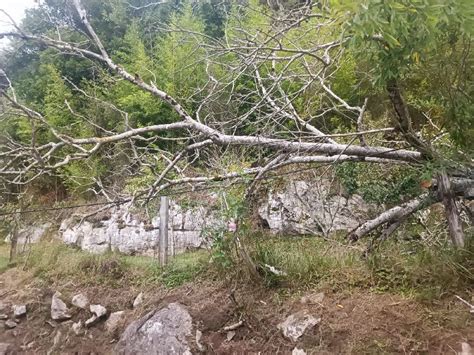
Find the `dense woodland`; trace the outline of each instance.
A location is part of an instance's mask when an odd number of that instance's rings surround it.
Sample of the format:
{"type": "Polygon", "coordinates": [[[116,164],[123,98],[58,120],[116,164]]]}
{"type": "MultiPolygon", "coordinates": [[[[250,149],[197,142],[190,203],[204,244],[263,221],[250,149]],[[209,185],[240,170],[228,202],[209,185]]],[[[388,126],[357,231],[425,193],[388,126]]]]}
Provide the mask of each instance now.
{"type": "Polygon", "coordinates": [[[472,233],[472,206],[474,135],[474,98],[472,39],[474,27],[472,1],[405,0],[335,1],[199,1],[47,0],[28,12],[24,21],[0,36],[11,38],[10,45],[2,50],[0,61],[1,68],[0,169],[2,211],[12,211],[68,201],[96,199],[118,200],[131,196],[143,204],[172,189],[218,188],[236,181],[245,185],[240,197],[244,206],[251,206],[253,195],[268,174],[278,174],[279,169],[310,169],[322,165],[334,170],[346,194],[359,194],[387,210],[350,233],[352,241],[374,231],[389,233],[411,218],[413,213],[440,201],[445,205],[446,233],[457,247],[465,246],[472,233]]]}

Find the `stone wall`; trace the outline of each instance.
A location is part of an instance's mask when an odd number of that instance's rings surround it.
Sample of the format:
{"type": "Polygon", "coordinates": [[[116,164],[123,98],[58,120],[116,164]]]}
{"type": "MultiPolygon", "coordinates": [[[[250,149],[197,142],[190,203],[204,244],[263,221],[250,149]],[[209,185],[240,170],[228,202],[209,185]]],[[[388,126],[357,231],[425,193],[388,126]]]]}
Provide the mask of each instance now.
{"type": "MultiPolygon", "coordinates": [[[[59,231],[60,238],[67,244],[77,246],[84,250],[94,253],[102,253],[109,250],[128,254],[153,255],[157,253],[160,220],[158,216],[148,221],[129,211],[127,207],[122,206],[113,209],[100,221],[91,222],[86,220],[82,222],[73,217],[67,219],[62,222],[59,231]]],[[[169,248],[168,252],[170,255],[182,252],[188,249],[201,248],[205,243],[202,232],[206,225],[213,224],[214,218],[211,210],[203,206],[186,209],[171,201],[169,213],[169,248]]]]}
{"type": "Polygon", "coordinates": [[[345,196],[340,193],[336,194],[331,188],[335,185],[329,180],[320,179],[315,181],[305,181],[301,180],[288,182],[283,188],[275,189],[270,189],[258,208],[258,214],[264,226],[274,232],[293,234],[308,234],[327,235],[336,231],[350,231],[356,227],[371,214],[374,206],[368,204],[358,195],[345,196]]]}
{"type": "MultiPolygon", "coordinates": [[[[373,206],[367,204],[359,195],[345,196],[340,193],[335,193],[333,181],[320,179],[313,181],[302,180],[290,181],[283,186],[269,190],[256,207],[262,227],[273,233],[290,234],[306,234],[327,235],[336,231],[349,231],[357,226],[372,213],[373,206]]],[[[109,250],[116,251],[130,255],[156,255],[158,243],[160,221],[158,216],[151,218],[143,217],[143,211],[135,211],[125,206],[120,206],[81,221],[78,217],[72,217],[62,220],[57,235],[65,243],[93,253],[102,253],[109,250]]],[[[194,201],[195,207],[183,207],[170,200],[169,221],[169,254],[173,255],[187,250],[206,246],[207,242],[204,237],[203,232],[206,228],[225,225],[227,221],[219,220],[217,211],[213,207],[216,196],[207,196],[204,201],[194,201]]],[[[35,242],[50,228],[51,224],[26,227],[20,231],[20,243],[35,242]]]]}

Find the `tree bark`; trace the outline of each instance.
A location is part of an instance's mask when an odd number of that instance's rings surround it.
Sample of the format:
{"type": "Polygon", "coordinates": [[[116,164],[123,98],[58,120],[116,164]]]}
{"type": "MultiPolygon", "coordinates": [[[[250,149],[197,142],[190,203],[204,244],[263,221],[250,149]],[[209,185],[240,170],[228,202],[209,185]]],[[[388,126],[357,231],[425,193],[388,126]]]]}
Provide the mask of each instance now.
{"type": "Polygon", "coordinates": [[[437,180],[438,182],[438,195],[444,206],[445,210],[446,219],[447,219],[450,236],[455,247],[462,248],[464,247],[464,236],[461,219],[456,205],[455,194],[453,190],[448,176],[446,171],[442,171],[438,176],[437,180]]]}
{"type": "Polygon", "coordinates": [[[395,111],[399,128],[406,141],[416,149],[423,154],[424,157],[430,160],[433,159],[434,154],[432,148],[416,135],[413,129],[410,113],[401,93],[397,80],[393,79],[388,82],[386,88],[395,111]]]}
{"type": "Polygon", "coordinates": [[[428,205],[432,202],[432,197],[428,192],[403,204],[399,206],[396,206],[384,212],[377,217],[364,223],[351,232],[348,237],[350,240],[355,241],[366,235],[378,227],[386,223],[392,223],[404,218],[409,215],[422,208],[428,205]]]}

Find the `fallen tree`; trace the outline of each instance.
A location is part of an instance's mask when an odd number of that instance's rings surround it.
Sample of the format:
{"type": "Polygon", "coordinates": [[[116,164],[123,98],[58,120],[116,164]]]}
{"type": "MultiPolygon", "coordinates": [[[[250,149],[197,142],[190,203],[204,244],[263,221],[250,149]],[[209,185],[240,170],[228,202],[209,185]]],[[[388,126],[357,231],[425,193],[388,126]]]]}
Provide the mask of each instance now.
{"type": "MultiPolygon", "coordinates": [[[[79,0],[73,0],[69,3],[74,11],[64,23],[54,23],[55,37],[48,33],[34,34],[13,23],[14,31],[0,33],[0,37],[10,37],[43,48],[53,49],[63,55],[90,61],[112,81],[125,81],[168,107],[174,118],[172,122],[134,126],[129,120],[130,113],[71,83],[74,92],[90,101],[107,107],[124,119],[116,129],[111,129],[81,114],[67,100],[63,101],[71,115],[97,133],[71,135],[62,127],[55,126],[47,114],[24,104],[15,91],[14,83],[5,71],[0,71],[0,87],[6,120],[24,117],[31,130],[26,142],[2,132],[0,140],[0,175],[5,183],[11,185],[26,185],[45,175],[52,174],[76,161],[85,161],[107,150],[113,158],[115,149],[120,149],[134,164],[150,167],[154,175],[154,182],[135,193],[136,197],[147,196],[147,201],[173,186],[184,184],[200,185],[212,182],[251,176],[249,194],[266,173],[288,165],[313,163],[334,164],[345,162],[370,163],[388,167],[397,164],[421,165],[428,163],[436,165],[466,165],[466,160],[459,164],[448,163],[434,143],[444,132],[437,132],[436,139],[426,140],[414,129],[409,108],[403,97],[399,81],[391,77],[386,79],[386,91],[394,110],[392,126],[363,130],[368,101],[365,97],[359,106],[350,102],[332,88],[333,77],[342,69],[342,56],[348,43],[357,37],[349,31],[328,35],[340,15],[327,8],[317,8],[307,5],[283,12],[269,12],[264,15],[262,28],[244,27],[249,13],[261,11],[252,4],[228,14],[234,22],[222,38],[212,38],[204,33],[180,26],[165,28],[165,32],[181,33],[201,43],[197,48],[202,52],[207,81],[187,98],[175,96],[159,86],[156,77],[145,78],[128,70],[111,55],[91,23],[91,16],[79,0]],[[264,162],[238,171],[218,171],[217,166],[200,176],[186,162],[191,154],[198,161],[215,153],[217,148],[224,150],[239,146],[258,150],[264,157],[264,162]],[[326,120],[329,114],[344,118],[351,128],[343,132],[324,132],[325,124],[318,124],[318,119],[326,120]],[[306,113],[307,107],[298,107],[296,99],[309,94],[318,96],[316,112],[306,113]],[[166,135],[182,143],[178,150],[155,148],[169,139],[166,135]],[[159,170],[153,169],[152,162],[158,157],[168,163],[159,170]],[[61,33],[76,33],[79,40],[65,40],[61,33]],[[387,132],[399,135],[402,139],[383,140],[387,132]],[[45,130],[51,136],[47,141],[40,141],[39,136],[45,130]],[[219,107],[233,107],[230,112],[222,114],[219,107]],[[189,104],[189,99],[199,96],[198,103],[189,104]],[[250,121],[254,127],[252,133],[246,133],[250,121]],[[296,90],[290,87],[293,81],[298,83],[296,90]],[[385,145],[376,145],[373,141],[383,141],[385,145]],[[245,91],[239,87],[246,81],[245,91]]],[[[431,190],[400,205],[391,208],[351,232],[349,238],[356,241],[384,224],[392,224],[437,201],[443,201],[453,245],[463,247],[464,237],[450,177],[441,167],[437,184],[432,185],[431,190]],[[433,193],[435,186],[439,194],[433,193]]],[[[365,36],[364,41],[377,43],[382,51],[399,50],[388,36],[365,36]]],[[[109,198],[106,186],[96,178],[97,192],[109,198]]],[[[470,189],[473,182],[468,167],[462,189],[470,189]]],[[[316,105],[310,99],[306,106],[316,105]]],[[[151,67],[141,69],[153,72],[151,67]]],[[[467,166],[473,162],[467,157],[467,166]]]]}

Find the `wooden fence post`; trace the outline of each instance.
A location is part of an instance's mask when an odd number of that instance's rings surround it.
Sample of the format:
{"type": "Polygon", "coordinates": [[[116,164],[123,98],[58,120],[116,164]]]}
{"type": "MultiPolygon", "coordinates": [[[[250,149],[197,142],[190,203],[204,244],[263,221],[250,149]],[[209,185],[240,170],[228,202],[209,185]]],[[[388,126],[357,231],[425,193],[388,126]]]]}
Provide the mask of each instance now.
{"type": "Polygon", "coordinates": [[[168,229],[169,207],[169,200],[167,196],[160,196],[160,216],[159,239],[159,256],[160,266],[164,266],[167,264],[168,250],[168,229]]]}

